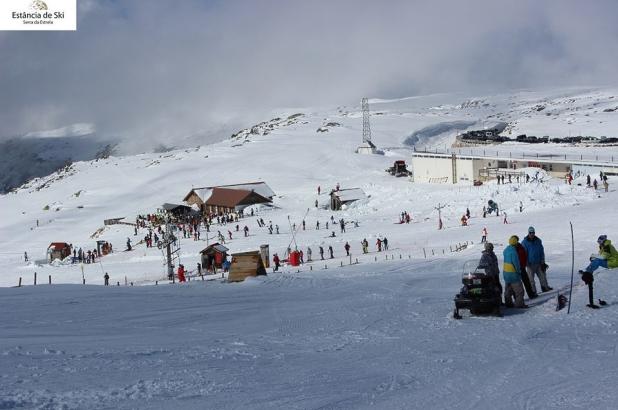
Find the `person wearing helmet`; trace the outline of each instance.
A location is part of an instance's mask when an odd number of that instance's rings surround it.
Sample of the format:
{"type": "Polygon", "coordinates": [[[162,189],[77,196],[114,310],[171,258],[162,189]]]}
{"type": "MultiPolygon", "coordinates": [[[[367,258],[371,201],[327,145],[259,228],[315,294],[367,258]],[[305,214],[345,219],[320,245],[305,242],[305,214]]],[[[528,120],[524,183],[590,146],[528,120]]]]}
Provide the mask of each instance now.
{"type": "Polygon", "coordinates": [[[528,306],[524,304],[524,290],[521,278],[522,278],[522,271],[516,247],[518,243],[518,238],[512,235],[509,239],[509,244],[503,252],[503,257],[504,261],[503,266],[503,278],[505,282],[505,288],[504,292],[505,304],[508,307],[527,308],[528,306]]]}
{"type": "Polygon", "coordinates": [[[586,306],[593,308],[598,308],[598,306],[594,304],[593,287],[593,283],[594,279],[593,272],[600,267],[610,269],[618,267],[618,252],[606,235],[600,235],[597,240],[599,247],[599,251],[598,256],[596,255],[591,256],[589,265],[584,270],[580,270],[579,272],[585,284],[588,285],[589,291],[589,304],[586,306]]]}
{"type": "Polygon", "coordinates": [[[500,272],[497,257],[494,252],[494,247],[492,243],[486,242],[478,265],[478,269],[484,269],[487,276],[492,277],[496,291],[496,293],[500,300],[500,303],[502,300],[502,287],[499,278],[500,272]]]}
{"type": "Polygon", "coordinates": [[[526,249],[527,257],[526,265],[522,267],[522,271],[527,272],[533,293],[536,293],[535,274],[539,279],[542,292],[547,292],[553,289],[548,284],[545,269],[542,267],[546,266],[545,261],[544,247],[540,238],[536,236],[534,227],[530,226],[528,229],[528,234],[521,242],[522,246],[526,249]]]}

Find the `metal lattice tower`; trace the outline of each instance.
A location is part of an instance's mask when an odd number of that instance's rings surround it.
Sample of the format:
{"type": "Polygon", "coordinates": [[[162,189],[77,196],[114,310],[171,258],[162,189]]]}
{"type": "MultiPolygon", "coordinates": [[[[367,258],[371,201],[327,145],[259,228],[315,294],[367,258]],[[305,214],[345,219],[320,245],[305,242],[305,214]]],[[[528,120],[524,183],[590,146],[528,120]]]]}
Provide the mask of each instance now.
{"type": "Polygon", "coordinates": [[[371,132],[369,114],[369,106],[367,98],[362,98],[361,102],[363,115],[363,142],[371,142],[371,132]]]}

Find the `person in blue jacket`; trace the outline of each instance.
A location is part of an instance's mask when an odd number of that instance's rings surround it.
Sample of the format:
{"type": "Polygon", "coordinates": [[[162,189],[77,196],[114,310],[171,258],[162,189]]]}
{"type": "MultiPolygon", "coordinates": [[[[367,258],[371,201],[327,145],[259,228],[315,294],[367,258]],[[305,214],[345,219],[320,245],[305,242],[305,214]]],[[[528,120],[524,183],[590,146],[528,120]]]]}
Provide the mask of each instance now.
{"type": "Polygon", "coordinates": [[[509,240],[509,245],[503,250],[503,277],[505,284],[504,297],[506,306],[509,307],[525,308],[529,306],[524,304],[524,290],[521,278],[522,271],[516,247],[519,239],[515,236],[511,236],[509,240]]]}
{"type": "Polygon", "coordinates": [[[522,244],[526,250],[527,254],[527,262],[526,267],[522,267],[522,271],[525,269],[528,275],[533,293],[537,293],[535,282],[535,275],[538,276],[542,292],[552,291],[552,288],[548,284],[546,276],[546,267],[544,249],[541,239],[536,236],[534,227],[530,226],[528,229],[528,235],[523,239],[522,244]]]}

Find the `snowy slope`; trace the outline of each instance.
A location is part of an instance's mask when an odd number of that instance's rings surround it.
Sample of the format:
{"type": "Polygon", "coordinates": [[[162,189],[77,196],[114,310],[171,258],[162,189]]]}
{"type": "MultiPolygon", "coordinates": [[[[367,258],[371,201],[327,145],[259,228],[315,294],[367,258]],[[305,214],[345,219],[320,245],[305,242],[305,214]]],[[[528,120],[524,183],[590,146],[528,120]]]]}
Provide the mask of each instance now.
{"type": "MultiPolygon", "coordinates": [[[[582,128],[571,135],[611,135],[618,122],[618,112],[602,112],[613,104],[615,90],[557,90],[473,98],[454,94],[371,102],[374,143],[386,150],[385,156],[354,155],[363,125],[359,106],[290,111],[223,142],[203,147],[78,163],[59,173],[32,181],[15,192],[0,197],[2,244],[0,286],[15,286],[20,276],[30,286],[35,271],[45,284],[49,275],[59,285],[0,289],[0,306],[11,314],[0,319],[0,408],[247,408],[611,408],[617,397],[612,385],[618,370],[615,354],[617,277],[607,270],[598,273],[598,293],[611,304],[599,312],[584,311],[586,292],[577,285],[572,315],[554,311],[555,292],[568,286],[571,269],[569,224],[572,220],[576,234],[575,270],[585,263],[598,235],[618,232],[612,177],[608,194],[554,179],[544,184],[457,186],[415,184],[383,172],[396,159],[409,159],[408,137],[422,134],[424,146],[444,146],[454,139],[455,129],[481,127],[493,120],[513,124],[512,134],[567,136],[575,123],[582,128]],[[119,287],[83,286],[80,266],[22,262],[24,250],[36,261],[44,258],[48,243],[60,240],[93,250],[96,238],[111,241],[117,252],[83,268],[86,284],[101,285],[103,272],[109,272],[112,283],[128,281],[148,286],[165,277],[161,251],[138,245],[133,252],[120,252],[128,236],[136,243],[145,233],[144,229],[134,238],[132,226],[114,225],[91,239],[106,219],[154,212],[164,202],[179,202],[192,187],[257,181],[265,181],[276,191],[275,210],[263,210],[257,215],[280,226],[280,235],[270,235],[250,217],[239,222],[250,227],[249,239],[238,233],[226,244],[232,252],[252,250],[265,243],[281,255],[293,241],[288,221],[299,225],[305,216],[307,231],[299,230],[294,238],[301,249],[333,246],[336,257],[238,284],[223,284],[219,278],[179,285],[119,287]],[[523,235],[531,224],[545,243],[551,285],[557,290],[536,300],[529,311],[509,311],[504,319],[468,318],[456,323],[450,316],[464,261],[480,257],[480,230],[486,226],[499,256],[510,234],[523,235]],[[315,199],[326,205],[328,190],[338,183],[344,188],[361,187],[370,198],[338,213],[313,207],[315,199]],[[331,239],[324,226],[331,216],[359,223],[331,239]],[[509,214],[507,226],[497,217],[481,218],[481,208],[491,198],[509,214]],[[377,237],[389,237],[389,253],[374,252],[377,237]],[[444,204],[445,230],[437,231],[437,203],[444,204]],[[468,206],[473,216],[468,227],[459,227],[459,219],[468,206]],[[413,224],[394,224],[404,209],[413,215],[413,224]],[[372,252],[366,256],[359,253],[361,239],[368,239],[372,252]],[[352,264],[342,255],[346,240],[352,245],[352,264]],[[451,251],[463,244],[468,246],[459,252],[451,251]],[[541,114],[550,108],[557,116],[541,114]]],[[[204,231],[200,242],[181,238],[181,261],[191,270],[199,260],[198,252],[207,245],[204,231]]],[[[618,147],[586,149],[586,153],[618,154],[618,147]]],[[[581,147],[551,146],[551,152],[583,152],[581,147]]],[[[538,152],[539,146],[517,146],[518,151],[538,152]]],[[[214,227],[225,233],[234,226],[214,227]]]]}

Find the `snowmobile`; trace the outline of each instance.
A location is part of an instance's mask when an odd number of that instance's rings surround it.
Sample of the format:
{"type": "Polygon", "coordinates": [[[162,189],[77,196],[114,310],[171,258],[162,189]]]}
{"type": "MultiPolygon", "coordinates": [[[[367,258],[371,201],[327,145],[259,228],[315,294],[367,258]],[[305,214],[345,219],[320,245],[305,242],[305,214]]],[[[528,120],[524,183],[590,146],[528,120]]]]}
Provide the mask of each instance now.
{"type": "Polygon", "coordinates": [[[501,300],[501,296],[497,290],[494,277],[487,275],[477,267],[479,262],[475,260],[464,263],[462,277],[462,287],[459,293],[454,297],[455,307],[453,317],[460,320],[462,317],[459,312],[460,309],[468,309],[472,315],[492,314],[497,316],[501,316],[500,310],[501,300]]]}

